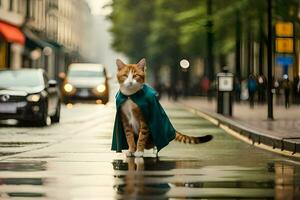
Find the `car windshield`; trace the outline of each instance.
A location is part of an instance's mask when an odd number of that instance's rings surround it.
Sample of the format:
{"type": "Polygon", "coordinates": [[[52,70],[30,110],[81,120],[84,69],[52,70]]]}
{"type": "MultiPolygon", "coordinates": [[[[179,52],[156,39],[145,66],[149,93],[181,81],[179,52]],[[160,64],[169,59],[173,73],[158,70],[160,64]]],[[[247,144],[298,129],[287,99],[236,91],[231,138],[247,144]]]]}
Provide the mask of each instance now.
{"type": "Polygon", "coordinates": [[[0,88],[4,89],[7,88],[26,87],[35,87],[43,85],[43,81],[41,75],[40,77],[40,72],[36,71],[26,70],[19,70],[15,71],[0,71],[0,88]]]}
{"type": "Polygon", "coordinates": [[[68,74],[68,77],[72,78],[79,77],[85,78],[85,77],[89,78],[98,77],[102,77],[104,76],[104,72],[103,71],[99,71],[85,70],[70,70],[68,74]]]}

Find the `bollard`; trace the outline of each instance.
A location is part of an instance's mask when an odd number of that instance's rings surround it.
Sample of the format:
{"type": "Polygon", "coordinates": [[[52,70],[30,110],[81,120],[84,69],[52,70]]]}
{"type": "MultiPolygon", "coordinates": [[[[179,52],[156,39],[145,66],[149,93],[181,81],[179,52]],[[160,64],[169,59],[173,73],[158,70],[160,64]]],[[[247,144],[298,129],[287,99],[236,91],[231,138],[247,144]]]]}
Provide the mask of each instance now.
{"type": "Polygon", "coordinates": [[[225,67],[223,67],[223,70],[217,74],[217,113],[228,116],[232,116],[232,111],[233,97],[232,93],[234,89],[234,75],[231,73],[227,71],[229,70],[225,67]]]}

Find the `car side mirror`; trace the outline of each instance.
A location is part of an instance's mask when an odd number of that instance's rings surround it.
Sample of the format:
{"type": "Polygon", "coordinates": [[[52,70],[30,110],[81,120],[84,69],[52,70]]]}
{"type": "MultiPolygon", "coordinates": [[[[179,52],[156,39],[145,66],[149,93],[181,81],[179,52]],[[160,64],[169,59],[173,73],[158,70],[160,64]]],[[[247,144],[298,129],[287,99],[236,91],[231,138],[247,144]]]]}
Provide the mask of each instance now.
{"type": "Polygon", "coordinates": [[[49,80],[48,83],[48,87],[51,88],[58,86],[57,85],[57,81],[55,80],[49,80]]]}

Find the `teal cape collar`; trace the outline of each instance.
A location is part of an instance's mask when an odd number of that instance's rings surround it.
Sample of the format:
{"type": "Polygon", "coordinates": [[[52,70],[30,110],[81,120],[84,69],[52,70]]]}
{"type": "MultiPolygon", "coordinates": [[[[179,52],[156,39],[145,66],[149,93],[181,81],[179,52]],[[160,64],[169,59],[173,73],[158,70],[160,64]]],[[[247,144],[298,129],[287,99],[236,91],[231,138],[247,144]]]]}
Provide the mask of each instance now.
{"type": "Polygon", "coordinates": [[[129,98],[136,103],[141,110],[144,118],[148,125],[153,142],[159,151],[166,146],[171,141],[175,138],[176,132],[164,110],[160,104],[157,98],[157,94],[155,90],[147,85],[145,83],[141,90],[132,95],[128,96],[124,95],[119,90],[116,96],[116,108],[117,108],[114,125],[113,134],[112,145],[111,149],[115,151],[120,152],[125,149],[128,149],[128,146],[125,135],[121,120],[121,107],[124,102],[129,98]]]}

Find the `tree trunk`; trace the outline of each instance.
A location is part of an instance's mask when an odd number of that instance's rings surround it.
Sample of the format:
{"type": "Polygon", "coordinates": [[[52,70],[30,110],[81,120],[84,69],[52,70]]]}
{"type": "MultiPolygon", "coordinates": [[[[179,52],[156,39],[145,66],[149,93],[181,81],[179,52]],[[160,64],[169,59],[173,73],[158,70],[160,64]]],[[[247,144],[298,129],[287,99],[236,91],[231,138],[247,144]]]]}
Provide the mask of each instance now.
{"type": "Polygon", "coordinates": [[[235,74],[238,80],[240,81],[241,79],[241,28],[240,13],[238,10],[236,13],[236,39],[235,56],[235,74]]]}
{"type": "Polygon", "coordinates": [[[253,73],[253,47],[252,34],[251,25],[251,21],[252,20],[248,19],[247,32],[247,70],[248,76],[253,73]]]}
{"type": "Polygon", "coordinates": [[[206,26],[207,30],[207,54],[205,66],[205,76],[211,81],[215,80],[214,79],[214,66],[213,47],[213,27],[213,23],[211,19],[212,13],[212,0],[207,0],[207,18],[208,18],[206,26]]]}
{"type": "Polygon", "coordinates": [[[263,19],[263,15],[260,15],[259,20],[259,36],[260,34],[259,39],[260,39],[259,42],[259,61],[258,59],[259,63],[258,65],[259,67],[259,75],[262,75],[263,73],[263,66],[264,50],[264,32],[263,28],[264,26],[263,19]]]}

